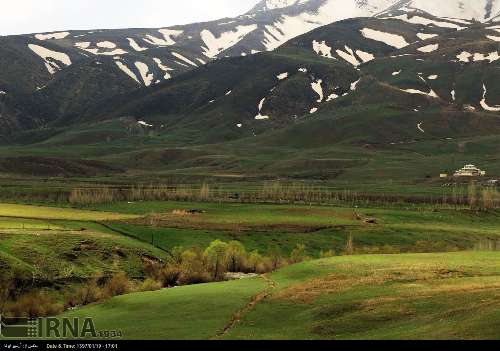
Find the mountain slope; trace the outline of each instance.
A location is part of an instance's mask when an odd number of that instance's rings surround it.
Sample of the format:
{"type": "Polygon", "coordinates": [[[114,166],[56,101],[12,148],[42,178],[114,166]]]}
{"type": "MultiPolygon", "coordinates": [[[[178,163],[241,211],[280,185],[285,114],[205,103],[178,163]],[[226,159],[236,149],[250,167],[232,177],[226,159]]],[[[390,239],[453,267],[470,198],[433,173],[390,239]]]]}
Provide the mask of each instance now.
{"type": "Polygon", "coordinates": [[[268,145],[280,144],[320,146],[344,141],[352,143],[385,144],[430,138],[446,138],[470,135],[482,135],[498,131],[500,119],[496,118],[500,109],[497,79],[500,49],[499,42],[491,38],[496,31],[491,24],[470,24],[468,29],[452,28],[463,24],[450,20],[446,21],[421,13],[413,13],[404,18],[369,18],[346,20],[323,27],[292,40],[273,52],[218,60],[153,87],[133,92],[108,100],[84,113],[78,122],[121,120],[123,132],[132,123],[173,143],[198,144],[218,142],[253,137],[268,145]],[[447,27],[423,25],[411,20],[418,16],[420,20],[448,23],[447,27]]]}
{"type": "MultiPolygon", "coordinates": [[[[106,99],[137,89],[154,85],[202,66],[208,62],[229,56],[244,56],[275,49],[294,37],[330,23],[348,18],[377,16],[382,18],[390,16],[433,27],[432,34],[439,28],[465,28],[471,25],[470,19],[475,18],[484,21],[500,13],[499,0],[483,0],[472,2],[453,0],[440,4],[430,0],[342,0],[263,0],[247,13],[235,18],[166,28],[144,29],[71,31],[4,37],[0,37],[0,89],[9,97],[4,97],[0,103],[0,125],[3,135],[14,131],[41,127],[50,122],[57,120],[64,125],[78,119],[106,99]],[[443,16],[463,18],[453,22],[443,16]],[[417,8],[420,15],[409,17],[417,8]],[[429,21],[428,13],[438,17],[429,21]],[[18,104],[19,98],[26,103],[18,104]]],[[[356,60],[363,62],[372,57],[366,55],[356,60]]],[[[321,40],[317,45],[317,51],[321,50],[321,40]]],[[[346,52],[344,58],[351,54],[346,52]]]]}

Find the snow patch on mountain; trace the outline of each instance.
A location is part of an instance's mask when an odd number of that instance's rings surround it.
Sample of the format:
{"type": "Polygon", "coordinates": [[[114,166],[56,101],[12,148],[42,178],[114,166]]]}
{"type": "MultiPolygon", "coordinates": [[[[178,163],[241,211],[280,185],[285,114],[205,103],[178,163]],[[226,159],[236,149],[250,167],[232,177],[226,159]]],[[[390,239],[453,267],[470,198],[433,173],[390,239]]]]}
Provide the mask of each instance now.
{"type": "Polygon", "coordinates": [[[346,51],[345,51],[338,49],[336,51],[337,54],[343,59],[351,64],[356,67],[356,66],[360,65],[360,63],[355,56],[354,53],[351,48],[346,45],[345,47],[346,51]]]}
{"type": "Polygon", "coordinates": [[[206,29],[202,30],[200,34],[203,41],[206,47],[202,47],[204,55],[212,59],[223,51],[235,45],[240,41],[248,34],[252,32],[259,27],[256,25],[249,25],[245,26],[241,26],[237,26],[234,31],[229,31],[221,33],[219,36],[215,36],[210,30],[206,29]]]}
{"type": "Polygon", "coordinates": [[[158,68],[162,70],[165,74],[164,75],[164,79],[169,80],[171,77],[170,73],[167,72],[172,71],[174,71],[174,69],[170,68],[162,63],[161,59],[159,58],[153,58],[154,62],[157,64],[158,68]]]}
{"type": "Polygon", "coordinates": [[[439,49],[439,44],[433,44],[418,48],[417,50],[424,53],[428,53],[433,52],[439,49]]]}
{"type": "Polygon", "coordinates": [[[421,133],[425,133],[425,130],[422,128],[423,122],[421,122],[417,125],[417,128],[421,133]]]}
{"type": "Polygon", "coordinates": [[[136,81],[137,83],[141,85],[141,83],[133,71],[124,63],[120,61],[115,61],[116,64],[119,68],[121,70],[125,73],[130,77],[136,81]]]}
{"type": "Polygon", "coordinates": [[[265,102],[266,98],[264,98],[259,102],[258,107],[258,113],[255,117],[255,120],[266,120],[270,118],[269,116],[263,115],[261,113],[263,106],[265,102]]]}
{"type": "Polygon", "coordinates": [[[36,34],[35,37],[36,39],[44,41],[45,40],[58,40],[63,39],[70,35],[70,33],[68,32],[53,32],[55,33],[40,34],[36,34]]]}
{"type": "Polygon", "coordinates": [[[486,84],[483,83],[483,98],[480,103],[482,108],[487,111],[496,112],[500,112],[500,106],[489,106],[486,101],[487,91],[486,84]]]}
{"type": "Polygon", "coordinates": [[[494,41],[500,42],[500,38],[499,36],[487,35],[486,37],[491,40],[494,41]]]}
{"type": "Polygon", "coordinates": [[[434,98],[438,98],[438,96],[435,92],[435,91],[431,89],[430,93],[429,91],[428,93],[417,89],[401,89],[401,91],[412,94],[425,95],[434,98]]]}
{"type": "Polygon", "coordinates": [[[176,52],[172,52],[171,54],[175,57],[183,61],[192,66],[197,67],[198,67],[198,65],[184,56],[176,52]]]}
{"type": "Polygon", "coordinates": [[[118,56],[127,54],[128,52],[120,48],[117,48],[116,44],[108,41],[103,42],[98,42],[94,48],[91,47],[91,42],[75,42],[74,46],[83,51],[91,53],[95,55],[112,56],[118,56]]]}
{"type": "Polygon", "coordinates": [[[287,7],[298,4],[306,3],[309,0],[266,0],[264,6],[265,10],[270,10],[282,8],[287,7]]]}
{"type": "Polygon", "coordinates": [[[420,24],[428,26],[429,25],[434,25],[438,27],[447,28],[451,28],[459,30],[465,29],[466,28],[460,26],[455,23],[444,21],[438,21],[434,20],[424,17],[416,15],[412,16],[407,14],[404,14],[404,15],[392,17],[391,18],[400,20],[414,24],[420,24]]]}
{"type": "Polygon", "coordinates": [[[323,101],[324,95],[322,84],[324,82],[320,79],[317,80],[311,83],[311,87],[313,91],[317,94],[318,94],[319,98],[317,101],[319,103],[323,101]]]}
{"type": "Polygon", "coordinates": [[[470,0],[466,1],[460,0],[447,0],[443,1],[429,0],[405,0],[401,1],[398,1],[396,5],[403,5],[410,10],[418,10],[426,12],[435,16],[440,17],[463,19],[473,19],[485,21],[491,18],[500,11],[500,2],[497,0],[470,0]]]}
{"type": "Polygon", "coordinates": [[[369,28],[361,28],[361,33],[365,38],[377,41],[382,42],[390,46],[400,49],[409,45],[409,44],[404,37],[396,34],[393,34],[369,28]]]}
{"type": "Polygon", "coordinates": [[[127,38],[127,39],[129,42],[129,44],[135,51],[140,52],[148,50],[148,48],[142,47],[132,38],[127,38]]]}
{"type": "Polygon", "coordinates": [[[149,72],[149,68],[147,64],[146,64],[142,62],[138,61],[134,63],[139,72],[143,81],[145,86],[150,86],[154,79],[154,75],[153,74],[149,72]]]}
{"type": "Polygon", "coordinates": [[[34,44],[28,44],[29,49],[31,50],[40,57],[41,57],[44,62],[46,67],[50,74],[54,74],[61,69],[59,63],[69,67],[72,63],[70,58],[67,54],[51,50],[41,46],[34,44]]]}
{"type": "Polygon", "coordinates": [[[181,30],[163,29],[159,29],[158,32],[159,32],[163,35],[164,39],[165,42],[167,46],[175,45],[176,43],[177,42],[173,39],[183,34],[184,32],[185,31],[181,30]]]}
{"type": "Polygon", "coordinates": [[[278,80],[283,80],[287,78],[288,78],[289,75],[288,72],[285,72],[277,75],[278,80]]]}
{"type": "Polygon", "coordinates": [[[362,79],[358,79],[357,81],[351,83],[350,86],[350,90],[352,91],[356,91],[359,84],[361,80],[362,79]]]}
{"type": "Polygon", "coordinates": [[[332,49],[331,47],[327,45],[325,41],[319,42],[315,40],[313,40],[312,45],[313,45],[313,49],[315,53],[324,57],[334,59],[334,58],[331,53],[332,49]]]}
{"type": "Polygon", "coordinates": [[[149,34],[147,34],[143,40],[149,44],[161,47],[171,46],[176,44],[176,42],[173,38],[177,37],[184,33],[184,31],[182,30],[160,29],[158,31],[161,35],[162,33],[162,38],[159,38],[153,35],[149,34]]]}
{"type": "Polygon", "coordinates": [[[438,36],[438,34],[431,34],[421,33],[417,33],[417,37],[422,40],[426,40],[434,38],[438,36]]]}
{"type": "Polygon", "coordinates": [[[495,62],[496,61],[500,59],[500,56],[498,51],[494,51],[487,54],[479,53],[471,53],[464,51],[462,52],[456,56],[460,63],[461,62],[468,63],[472,62],[489,61],[489,63],[495,62]]]}
{"type": "Polygon", "coordinates": [[[104,41],[102,42],[98,42],[96,45],[97,47],[102,48],[110,49],[114,49],[118,46],[116,44],[109,41],[104,41]]]}
{"type": "Polygon", "coordinates": [[[375,59],[375,57],[373,54],[366,52],[365,52],[361,50],[356,50],[356,55],[362,59],[364,63],[371,61],[375,59]]]}

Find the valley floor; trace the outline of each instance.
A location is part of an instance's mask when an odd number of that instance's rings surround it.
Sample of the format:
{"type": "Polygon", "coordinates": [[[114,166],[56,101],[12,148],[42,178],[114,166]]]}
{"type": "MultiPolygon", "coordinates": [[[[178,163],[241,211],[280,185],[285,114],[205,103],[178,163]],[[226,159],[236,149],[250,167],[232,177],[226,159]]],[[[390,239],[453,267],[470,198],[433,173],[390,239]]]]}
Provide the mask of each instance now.
{"type": "Polygon", "coordinates": [[[207,247],[216,239],[241,242],[249,251],[256,250],[264,254],[276,248],[286,257],[299,245],[305,245],[305,261],[257,277],[225,282],[193,285],[125,295],[65,312],[62,317],[92,317],[98,330],[120,330],[125,339],[494,339],[500,338],[500,253],[500,217],[497,211],[484,212],[421,207],[354,208],[325,206],[183,202],[124,202],[78,209],[8,204],[0,204],[0,273],[3,278],[13,272],[30,280],[32,272],[49,272],[53,278],[54,289],[76,289],[80,282],[100,274],[121,271],[138,280],[144,279],[143,257],[165,258],[174,247],[207,247]],[[326,251],[330,257],[319,259],[326,251]]]}

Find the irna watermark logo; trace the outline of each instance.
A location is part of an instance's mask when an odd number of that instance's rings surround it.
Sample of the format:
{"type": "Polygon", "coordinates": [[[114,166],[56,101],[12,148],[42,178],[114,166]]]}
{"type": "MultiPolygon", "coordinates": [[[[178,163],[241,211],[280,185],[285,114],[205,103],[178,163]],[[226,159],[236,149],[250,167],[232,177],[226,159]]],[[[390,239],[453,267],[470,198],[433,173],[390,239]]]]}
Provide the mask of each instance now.
{"type": "Polygon", "coordinates": [[[0,335],[6,339],[114,339],[123,337],[122,332],[115,330],[97,330],[92,318],[14,318],[4,317],[0,315],[0,335]]]}

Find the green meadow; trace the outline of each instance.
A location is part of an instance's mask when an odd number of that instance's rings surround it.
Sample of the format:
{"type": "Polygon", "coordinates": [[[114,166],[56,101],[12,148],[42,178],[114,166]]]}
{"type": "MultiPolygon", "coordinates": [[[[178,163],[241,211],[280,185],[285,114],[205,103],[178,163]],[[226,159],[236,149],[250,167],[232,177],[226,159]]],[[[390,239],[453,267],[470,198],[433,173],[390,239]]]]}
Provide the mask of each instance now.
{"type": "Polygon", "coordinates": [[[500,337],[498,326],[500,319],[499,273],[500,255],[490,252],[468,252],[465,253],[384,255],[337,257],[307,262],[291,266],[269,275],[266,279],[260,278],[222,283],[198,285],[118,297],[102,304],[67,313],[64,317],[93,317],[97,330],[122,330],[125,339],[389,339],[495,339],[500,337]],[[255,300],[257,304],[247,307],[255,300]]]}
{"type": "Polygon", "coordinates": [[[2,275],[12,271],[27,280],[34,271],[50,272],[52,283],[43,289],[62,298],[58,291],[73,291],[93,277],[121,272],[138,282],[145,279],[144,257],[165,261],[177,247],[206,249],[214,240],[240,241],[248,251],[257,250],[264,255],[275,249],[287,258],[298,245],[304,245],[305,255],[302,262],[286,265],[273,272],[246,279],[182,286],[146,292],[135,292],[99,301],[64,312],[61,317],[92,317],[98,330],[120,330],[125,339],[468,339],[497,339],[500,322],[500,254],[496,251],[500,246],[500,217],[497,211],[394,206],[362,208],[283,204],[248,204],[234,203],[142,201],[85,206],[81,208],[0,204],[0,258],[2,275]],[[323,252],[329,252],[329,257],[321,258],[323,252]]]}

